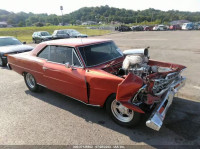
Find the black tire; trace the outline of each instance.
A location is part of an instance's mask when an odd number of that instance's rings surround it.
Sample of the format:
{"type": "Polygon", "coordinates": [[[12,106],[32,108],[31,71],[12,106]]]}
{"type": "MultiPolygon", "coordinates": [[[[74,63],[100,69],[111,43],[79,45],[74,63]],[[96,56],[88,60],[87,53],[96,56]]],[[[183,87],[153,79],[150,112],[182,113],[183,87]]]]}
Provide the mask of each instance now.
{"type": "MultiPolygon", "coordinates": [[[[131,128],[137,125],[140,120],[141,116],[141,113],[136,112],[129,109],[127,109],[133,113],[133,116],[129,119],[131,120],[124,122],[126,121],[122,121],[118,118],[117,117],[115,113],[114,111],[113,113],[112,107],[112,103],[114,104],[116,101],[116,96],[117,95],[113,94],[109,97],[108,98],[106,102],[106,110],[110,116],[117,124],[128,127],[132,127],[131,128]]],[[[125,115],[123,114],[124,116],[121,117],[125,117],[125,115]]]]}
{"type": "Polygon", "coordinates": [[[6,64],[0,56],[0,65],[1,67],[5,67],[6,65],[6,64]]]}
{"type": "Polygon", "coordinates": [[[24,78],[26,85],[30,91],[35,92],[39,92],[43,89],[42,88],[40,85],[38,85],[33,75],[29,73],[25,73],[24,76],[24,78]]]}

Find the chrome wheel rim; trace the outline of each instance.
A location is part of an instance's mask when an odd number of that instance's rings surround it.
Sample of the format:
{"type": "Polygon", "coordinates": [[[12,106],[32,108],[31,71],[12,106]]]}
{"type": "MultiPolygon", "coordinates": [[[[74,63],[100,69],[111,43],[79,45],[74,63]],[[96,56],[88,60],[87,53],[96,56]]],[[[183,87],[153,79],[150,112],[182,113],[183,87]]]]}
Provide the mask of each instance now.
{"type": "Polygon", "coordinates": [[[0,66],[2,66],[3,62],[0,56],[0,66]]]}
{"type": "Polygon", "coordinates": [[[120,121],[123,122],[129,122],[133,119],[134,113],[134,111],[130,109],[129,109],[124,106],[118,101],[115,99],[111,104],[111,110],[113,114],[115,117],[116,118],[120,121]]]}
{"type": "Polygon", "coordinates": [[[26,74],[26,79],[27,83],[30,88],[34,88],[36,84],[34,77],[29,73],[26,74]]]}

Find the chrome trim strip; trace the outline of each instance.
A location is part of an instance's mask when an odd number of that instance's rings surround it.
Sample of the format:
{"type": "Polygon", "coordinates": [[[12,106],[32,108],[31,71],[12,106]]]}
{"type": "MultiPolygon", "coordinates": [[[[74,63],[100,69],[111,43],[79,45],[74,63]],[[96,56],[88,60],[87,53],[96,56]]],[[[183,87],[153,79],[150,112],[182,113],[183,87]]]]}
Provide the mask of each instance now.
{"type": "Polygon", "coordinates": [[[41,84],[37,83],[39,85],[46,88],[47,87],[41,84]]]}

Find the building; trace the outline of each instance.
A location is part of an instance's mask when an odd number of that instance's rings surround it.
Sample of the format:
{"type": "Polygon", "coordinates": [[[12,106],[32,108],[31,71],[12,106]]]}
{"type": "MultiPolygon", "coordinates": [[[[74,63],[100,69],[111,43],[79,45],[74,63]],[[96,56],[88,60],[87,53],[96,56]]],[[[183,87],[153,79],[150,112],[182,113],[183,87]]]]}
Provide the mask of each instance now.
{"type": "Polygon", "coordinates": [[[0,22],[0,28],[4,28],[8,26],[7,22],[0,22]]]}
{"type": "Polygon", "coordinates": [[[98,23],[94,21],[85,21],[87,22],[83,22],[82,25],[96,25],[98,23]]]}
{"type": "Polygon", "coordinates": [[[190,21],[186,20],[176,20],[171,22],[170,21],[170,25],[180,25],[181,26],[185,23],[190,23],[190,21]]]}

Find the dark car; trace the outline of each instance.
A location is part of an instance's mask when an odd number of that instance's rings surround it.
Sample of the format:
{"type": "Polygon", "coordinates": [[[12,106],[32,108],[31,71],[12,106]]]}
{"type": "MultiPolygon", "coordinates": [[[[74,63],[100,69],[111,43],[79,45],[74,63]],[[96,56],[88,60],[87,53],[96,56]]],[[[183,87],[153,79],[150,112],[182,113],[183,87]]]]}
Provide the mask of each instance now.
{"type": "Polygon", "coordinates": [[[6,66],[7,62],[7,55],[9,54],[13,54],[25,52],[31,51],[33,48],[33,47],[26,45],[24,45],[25,43],[24,44],[22,43],[17,39],[13,37],[0,37],[0,66],[6,66]]]}
{"type": "Polygon", "coordinates": [[[143,26],[138,26],[140,25],[136,26],[133,26],[131,27],[132,31],[144,31],[144,30],[143,26]]]}
{"type": "Polygon", "coordinates": [[[71,37],[69,38],[86,38],[89,36],[85,34],[82,34],[76,30],[72,29],[67,29],[63,30],[63,31],[71,37]]]}
{"type": "Polygon", "coordinates": [[[115,30],[122,32],[127,31],[131,31],[131,28],[129,26],[121,25],[115,28],[115,30]]]}
{"type": "Polygon", "coordinates": [[[194,30],[200,30],[200,24],[194,24],[194,30]]]}
{"type": "Polygon", "coordinates": [[[32,36],[32,39],[34,43],[39,43],[45,41],[51,40],[52,38],[52,36],[48,33],[50,32],[44,31],[37,31],[39,32],[34,32],[32,36]]]}
{"type": "Polygon", "coordinates": [[[63,30],[55,30],[52,35],[52,38],[55,39],[59,39],[70,38],[70,35],[63,30]]]}

